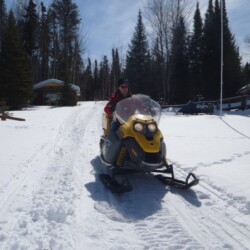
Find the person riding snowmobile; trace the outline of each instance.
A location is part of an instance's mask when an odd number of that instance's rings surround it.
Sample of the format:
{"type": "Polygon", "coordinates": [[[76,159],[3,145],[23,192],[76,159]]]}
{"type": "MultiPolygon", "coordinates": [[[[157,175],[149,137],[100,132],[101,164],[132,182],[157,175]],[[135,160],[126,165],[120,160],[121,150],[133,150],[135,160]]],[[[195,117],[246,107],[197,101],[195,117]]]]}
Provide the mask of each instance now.
{"type": "Polygon", "coordinates": [[[155,101],[148,96],[141,94],[136,94],[119,101],[115,106],[114,115],[119,123],[117,130],[110,132],[110,121],[106,118],[106,114],[103,115],[103,121],[102,126],[104,132],[100,140],[100,158],[106,168],[99,175],[100,179],[105,186],[113,192],[117,193],[132,192],[132,186],[129,182],[128,178],[123,178],[124,175],[141,174],[151,174],[165,185],[183,189],[187,189],[198,184],[199,181],[193,173],[189,173],[185,180],[180,180],[175,177],[173,165],[168,163],[166,156],[166,145],[164,141],[164,137],[158,126],[161,114],[161,106],[155,101]]]}
{"type": "Polygon", "coordinates": [[[105,107],[104,110],[106,114],[110,117],[110,121],[113,117],[113,122],[112,120],[111,127],[111,131],[113,131],[113,132],[117,130],[120,124],[115,117],[114,119],[113,116],[113,112],[114,112],[116,105],[118,102],[126,98],[131,97],[131,93],[129,87],[129,81],[126,79],[120,78],[118,81],[118,88],[115,93],[111,96],[109,101],[105,107]]]}

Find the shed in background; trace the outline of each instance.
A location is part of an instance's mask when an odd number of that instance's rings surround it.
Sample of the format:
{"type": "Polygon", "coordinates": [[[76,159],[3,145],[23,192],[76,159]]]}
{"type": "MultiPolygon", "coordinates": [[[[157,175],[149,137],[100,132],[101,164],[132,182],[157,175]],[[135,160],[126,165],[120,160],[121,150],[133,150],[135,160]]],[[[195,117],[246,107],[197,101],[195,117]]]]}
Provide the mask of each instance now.
{"type": "MultiPolygon", "coordinates": [[[[63,92],[64,82],[60,80],[56,79],[49,79],[38,83],[33,86],[34,91],[34,95],[33,104],[36,105],[61,105],[62,103],[62,94],[63,92]]],[[[70,84],[71,92],[71,105],[73,106],[77,105],[78,99],[79,101],[80,91],[80,87],[76,85],[72,84],[70,84]]]]}

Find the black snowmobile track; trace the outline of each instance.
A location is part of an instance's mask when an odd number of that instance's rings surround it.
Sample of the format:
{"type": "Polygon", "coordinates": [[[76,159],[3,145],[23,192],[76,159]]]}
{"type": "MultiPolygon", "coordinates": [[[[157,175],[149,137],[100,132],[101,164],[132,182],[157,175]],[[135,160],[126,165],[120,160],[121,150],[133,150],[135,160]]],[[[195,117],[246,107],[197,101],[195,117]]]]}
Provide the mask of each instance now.
{"type": "Polygon", "coordinates": [[[132,191],[133,188],[132,187],[127,179],[123,179],[125,180],[121,183],[117,182],[114,177],[109,176],[111,175],[105,174],[100,174],[99,176],[103,184],[110,190],[114,193],[121,193],[128,192],[132,191]]]}

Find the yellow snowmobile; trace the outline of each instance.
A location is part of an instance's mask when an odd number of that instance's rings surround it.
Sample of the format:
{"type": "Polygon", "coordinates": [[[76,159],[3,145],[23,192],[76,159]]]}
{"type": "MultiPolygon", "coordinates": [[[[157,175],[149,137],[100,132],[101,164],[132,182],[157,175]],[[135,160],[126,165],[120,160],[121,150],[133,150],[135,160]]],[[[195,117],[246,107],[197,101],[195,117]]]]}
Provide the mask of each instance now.
{"type": "Polygon", "coordinates": [[[154,176],[166,185],[173,186],[177,188],[186,189],[198,184],[200,182],[193,173],[189,173],[185,181],[178,180],[174,176],[173,166],[167,163],[166,156],[166,148],[161,131],[158,126],[161,112],[161,106],[147,95],[138,94],[120,101],[116,106],[114,114],[115,118],[119,121],[120,125],[117,131],[114,132],[110,131],[110,119],[103,113],[103,126],[104,134],[101,138],[100,142],[101,160],[107,167],[107,173],[100,174],[100,178],[104,185],[112,191],[117,193],[121,193],[131,191],[132,187],[126,178],[122,182],[118,182],[116,176],[121,175],[137,173],[161,173],[154,176]]]}

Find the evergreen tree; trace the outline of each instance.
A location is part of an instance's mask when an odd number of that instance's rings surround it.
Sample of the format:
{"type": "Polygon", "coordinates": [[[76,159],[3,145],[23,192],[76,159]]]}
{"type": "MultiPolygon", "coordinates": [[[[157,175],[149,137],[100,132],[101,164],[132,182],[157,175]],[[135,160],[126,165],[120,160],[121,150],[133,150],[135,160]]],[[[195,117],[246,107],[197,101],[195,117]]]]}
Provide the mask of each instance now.
{"type": "Polygon", "coordinates": [[[1,46],[3,38],[4,31],[6,26],[7,16],[5,2],[4,0],[0,0],[0,53],[1,51],[1,46]]]}
{"type": "MultiPolygon", "coordinates": [[[[204,47],[202,57],[202,77],[206,92],[205,95],[208,99],[218,99],[220,96],[220,86],[221,64],[221,8],[219,4],[218,0],[215,0],[215,3],[213,7],[213,1],[209,0],[208,9],[205,16],[204,31],[204,47]]],[[[227,14],[226,10],[225,1],[223,0],[223,57],[223,97],[229,97],[234,96],[239,86],[242,81],[241,76],[241,60],[237,46],[236,46],[234,37],[231,32],[229,28],[227,14]]]]}
{"type": "Polygon", "coordinates": [[[202,62],[201,53],[203,49],[203,45],[202,41],[203,37],[203,24],[201,16],[199,7],[199,3],[197,3],[196,10],[194,16],[194,18],[193,33],[192,33],[189,45],[189,74],[190,72],[189,81],[189,97],[193,99],[195,97],[199,94],[205,95],[204,94],[204,86],[202,86],[202,62]]]}
{"type": "Polygon", "coordinates": [[[73,49],[72,58],[72,66],[71,71],[72,73],[71,82],[75,84],[79,84],[80,80],[81,81],[83,69],[83,60],[82,60],[80,52],[81,52],[80,45],[78,38],[79,37],[75,37],[75,41],[74,45],[72,49],[73,49]]]}
{"type": "Polygon", "coordinates": [[[129,49],[127,53],[126,64],[126,70],[125,68],[126,76],[130,82],[133,93],[140,93],[149,94],[154,87],[150,84],[148,76],[151,73],[147,71],[149,67],[148,66],[148,44],[147,40],[146,31],[142,19],[141,11],[139,10],[138,18],[133,37],[129,46],[129,49]]]}
{"type": "Polygon", "coordinates": [[[97,60],[95,60],[94,73],[94,80],[95,92],[94,96],[95,100],[101,100],[101,87],[99,73],[98,65],[97,60]]]}
{"type": "Polygon", "coordinates": [[[169,75],[169,82],[170,86],[169,97],[170,103],[183,103],[187,101],[188,97],[187,93],[188,87],[188,60],[187,37],[187,33],[183,18],[181,15],[177,24],[173,32],[172,48],[171,53],[170,61],[171,65],[171,69],[169,75]]]}
{"type": "Polygon", "coordinates": [[[3,98],[4,81],[3,78],[4,77],[2,69],[2,62],[1,54],[2,46],[4,35],[5,30],[7,21],[7,16],[5,2],[4,0],[0,0],[0,102],[2,101],[1,98],[3,98]]]}
{"type": "Polygon", "coordinates": [[[43,2],[41,2],[41,15],[39,29],[40,31],[38,37],[39,35],[39,52],[41,67],[39,78],[38,80],[41,81],[49,78],[49,55],[50,39],[50,35],[49,37],[50,32],[49,28],[48,17],[46,7],[45,7],[43,2]]]}
{"type": "Polygon", "coordinates": [[[33,78],[33,82],[37,82],[39,78],[40,64],[39,66],[38,55],[38,45],[39,23],[39,19],[36,8],[36,4],[32,1],[34,0],[29,0],[29,3],[27,7],[24,7],[24,10],[23,19],[20,23],[23,41],[25,50],[29,58],[32,71],[33,78]]]}
{"type": "Polygon", "coordinates": [[[121,73],[120,63],[118,49],[112,49],[112,58],[111,75],[111,86],[112,92],[114,92],[116,88],[118,79],[120,77],[121,73]]]}
{"type": "Polygon", "coordinates": [[[230,30],[229,25],[226,8],[226,5],[225,0],[221,0],[223,1],[223,34],[224,40],[223,42],[224,46],[223,71],[223,97],[225,98],[234,96],[239,88],[240,88],[242,83],[241,64],[241,59],[239,54],[239,50],[235,42],[235,39],[230,30]]]}
{"type": "Polygon", "coordinates": [[[29,64],[23,48],[19,32],[17,27],[15,18],[12,10],[11,10],[8,17],[6,29],[4,35],[1,54],[1,63],[0,68],[2,69],[1,72],[1,98],[5,100],[7,105],[13,109],[18,109],[23,107],[27,105],[31,97],[32,90],[32,86],[31,75],[29,69],[29,64]]]}
{"type": "Polygon", "coordinates": [[[73,62],[73,45],[74,47],[76,36],[77,38],[78,27],[81,21],[79,17],[79,13],[77,5],[70,0],[53,0],[51,7],[51,12],[53,13],[57,27],[59,31],[58,39],[61,53],[59,58],[58,77],[66,82],[72,79],[72,70],[71,66],[73,62]]]}
{"type": "Polygon", "coordinates": [[[62,99],[61,101],[63,106],[71,106],[73,105],[72,100],[72,92],[70,84],[66,82],[64,82],[62,94],[62,99]]]}
{"type": "Polygon", "coordinates": [[[112,93],[112,90],[110,84],[110,69],[109,62],[107,56],[104,56],[100,64],[100,77],[101,87],[102,99],[104,100],[109,98],[112,93]]]}
{"type": "Polygon", "coordinates": [[[94,85],[94,80],[92,72],[92,65],[91,60],[92,59],[88,58],[88,64],[83,76],[84,80],[84,90],[83,88],[84,94],[84,100],[93,100],[94,98],[94,94],[95,90],[94,85]]]}
{"type": "Polygon", "coordinates": [[[38,23],[39,23],[38,19],[38,15],[36,9],[36,4],[32,1],[34,0],[29,0],[29,4],[25,10],[23,28],[23,35],[24,47],[26,51],[26,52],[31,58],[34,54],[34,52],[37,48],[38,28],[38,23]]]}
{"type": "Polygon", "coordinates": [[[208,8],[205,15],[204,28],[204,45],[202,53],[202,81],[205,88],[205,97],[209,99],[218,99],[220,94],[219,89],[220,89],[219,85],[220,79],[220,42],[218,42],[218,38],[220,35],[220,30],[218,30],[219,26],[215,21],[215,14],[214,10],[213,1],[209,0],[208,8]]]}
{"type": "Polygon", "coordinates": [[[56,15],[55,11],[50,8],[48,10],[48,24],[50,33],[49,34],[50,38],[48,39],[50,40],[49,55],[50,60],[49,65],[49,73],[50,77],[55,78],[59,78],[59,72],[58,74],[59,69],[59,65],[60,57],[61,52],[59,44],[59,36],[58,31],[59,27],[56,20],[56,15]]]}
{"type": "Polygon", "coordinates": [[[159,39],[157,38],[154,44],[153,50],[152,51],[152,55],[151,62],[152,68],[151,70],[152,74],[151,76],[153,80],[154,87],[152,90],[151,97],[157,100],[160,100],[162,97],[164,100],[163,87],[162,83],[163,81],[163,73],[162,75],[163,67],[163,60],[162,54],[160,48],[159,39]]]}
{"type": "Polygon", "coordinates": [[[220,82],[221,76],[221,11],[220,7],[219,2],[218,0],[215,0],[214,7],[214,34],[217,34],[213,36],[214,40],[213,38],[214,57],[215,55],[214,60],[215,61],[213,65],[215,67],[214,70],[215,75],[213,76],[215,77],[213,87],[213,97],[217,99],[220,95],[220,90],[221,80],[220,82]]]}
{"type": "Polygon", "coordinates": [[[242,85],[250,84],[250,63],[247,62],[244,67],[242,72],[243,76],[243,81],[240,87],[244,86],[242,85]]]}

